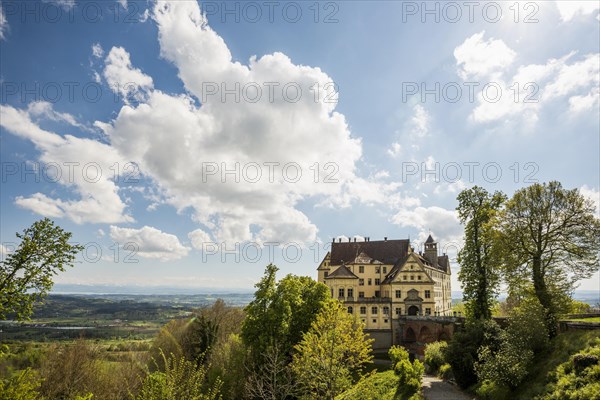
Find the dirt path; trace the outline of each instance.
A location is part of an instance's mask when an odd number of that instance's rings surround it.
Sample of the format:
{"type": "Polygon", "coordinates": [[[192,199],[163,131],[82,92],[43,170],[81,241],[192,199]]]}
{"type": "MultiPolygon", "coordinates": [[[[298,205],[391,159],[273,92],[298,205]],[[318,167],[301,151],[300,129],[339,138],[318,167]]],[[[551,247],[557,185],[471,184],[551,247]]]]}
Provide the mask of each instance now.
{"type": "Polygon", "coordinates": [[[428,400],[470,400],[475,399],[461,391],[455,386],[444,381],[436,377],[428,375],[423,375],[423,385],[422,383],[424,397],[428,400]]]}

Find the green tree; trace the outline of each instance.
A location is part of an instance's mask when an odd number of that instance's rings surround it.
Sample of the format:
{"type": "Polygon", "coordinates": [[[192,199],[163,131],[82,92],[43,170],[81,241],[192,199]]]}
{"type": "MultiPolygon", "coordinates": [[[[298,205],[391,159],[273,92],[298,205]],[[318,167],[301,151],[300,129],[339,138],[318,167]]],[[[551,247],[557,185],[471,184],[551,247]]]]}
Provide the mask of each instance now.
{"type": "Polygon", "coordinates": [[[82,250],[83,246],[68,244],[71,234],[65,231],[48,218],[45,218],[34,223],[22,233],[16,233],[17,238],[22,240],[15,251],[7,255],[4,261],[0,262],[0,319],[4,319],[10,314],[14,314],[16,319],[21,320],[28,319],[32,313],[34,303],[44,298],[53,285],[52,277],[74,263],[76,254],[82,250]]]}
{"type": "Polygon", "coordinates": [[[532,284],[537,298],[546,311],[546,325],[551,336],[556,336],[557,314],[570,305],[569,296],[578,280],[590,277],[599,268],[600,236],[600,221],[595,215],[595,206],[591,200],[587,200],[575,189],[566,191],[559,182],[554,181],[547,184],[535,184],[516,192],[499,215],[498,222],[498,230],[495,242],[503,257],[503,262],[507,280],[512,292],[519,291],[532,284]]]}
{"type": "Polygon", "coordinates": [[[492,240],[489,233],[489,224],[506,199],[505,195],[501,192],[489,193],[481,187],[475,186],[473,188],[463,190],[457,197],[459,204],[457,208],[460,221],[465,225],[465,244],[458,254],[458,261],[460,265],[459,278],[463,287],[463,298],[466,303],[467,314],[476,319],[490,319],[492,315],[491,309],[498,290],[500,278],[499,269],[500,261],[492,249],[492,240]]]}
{"type": "Polygon", "coordinates": [[[310,329],[304,334],[301,342],[295,346],[296,352],[293,357],[292,368],[297,378],[299,385],[305,390],[308,397],[318,399],[331,399],[351,387],[354,382],[361,376],[364,366],[372,361],[371,348],[372,339],[368,339],[363,330],[363,324],[347,312],[346,308],[337,300],[329,300],[317,316],[310,329]]]}
{"type": "Polygon", "coordinates": [[[277,347],[287,356],[291,355],[293,347],[301,340],[302,336],[310,327],[316,316],[330,296],[329,291],[325,285],[317,282],[310,278],[288,275],[280,281],[276,282],[277,267],[272,264],[266,267],[265,275],[257,285],[254,299],[246,308],[246,317],[242,326],[241,337],[250,350],[254,362],[259,363],[261,358],[270,348],[277,347]]]}
{"type": "Polygon", "coordinates": [[[396,393],[397,397],[401,400],[407,400],[420,391],[421,387],[421,381],[424,370],[423,364],[419,360],[415,360],[412,364],[410,361],[408,352],[404,348],[397,346],[392,346],[388,352],[392,362],[393,369],[398,378],[398,385],[396,393]]]}

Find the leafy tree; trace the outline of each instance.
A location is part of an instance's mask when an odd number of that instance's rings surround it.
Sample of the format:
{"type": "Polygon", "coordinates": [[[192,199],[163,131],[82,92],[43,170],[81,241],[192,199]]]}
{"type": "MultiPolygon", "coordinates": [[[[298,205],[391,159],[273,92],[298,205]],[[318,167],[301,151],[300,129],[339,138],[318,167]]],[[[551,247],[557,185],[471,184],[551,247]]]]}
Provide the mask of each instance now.
{"type": "Polygon", "coordinates": [[[33,371],[29,368],[24,370],[7,379],[0,380],[0,399],[23,400],[37,400],[41,399],[39,392],[40,382],[33,371]]]}
{"type": "Polygon", "coordinates": [[[458,261],[460,265],[459,278],[463,287],[463,298],[466,303],[468,315],[476,319],[490,319],[492,315],[491,311],[498,287],[500,278],[499,269],[500,261],[492,249],[492,240],[489,233],[488,225],[507,198],[502,192],[489,193],[481,187],[475,186],[473,188],[463,190],[457,197],[459,204],[457,208],[460,221],[465,225],[465,244],[458,254],[458,261]]]}
{"type": "Polygon", "coordinates": [[[267,349],[257,370],[251,372],[246,383],[246,391],[250,397],[263,400],[276,400],[285,399],[296,396],[299,392],[295,383],[292,370],[287,357],[276,347],[267,349]]]}
{"type": "Polygon", "coordinates": [[[330,300],[325,305],[308,331],[304,334],[301,342],[295,346],[296,352],[293,357],[292,368],[297,378],[299,385],[305,390],[308,397],[318,399],[331,399],[351,387],[356,378],[360,376],[365,365],[372,361],[371,348],[372,339],[368,339],[363,331],[363,324],[347,312],[345,307],[337,300],[330,300]]]}
{"type": "Polygon", "coordinates": [[[388,352],[392,362],[393,369],[398,378],[397,397],[401,400],[405,400],[409,399],[420,391],[421,387],[421,379],[424,372],[424,366],[419,360],[415,360],[412,364],[410,361],[408,352],[404,348],[397,346],[392,346],[388,352]]]}
{"type": "Polygon", "coordinates": [[[523,291],[523,287],[532,284],[537,298],[546,311],[546,325],[551,336],[556,336],[557,315],[569,305],[569,296],[578,280],[590,277],[600,266],[599,258],[600,246],[600,221],[595,215],[595,208],[593,202],[584,198],[577,190],[565,190],[559,182],[554,181],[547,184],[536,184],[517,191],[506,204],[498,219],[498,231],[495,241],[503,256],[503,262],[507,278],[511,291],[523,291]]]}
{"type": "Polygon", "coordinates": [[[500,345],[499,339],[501,332],[500,328],[497,323],[492,320],[467,320],[463,330],[455,333],[449,343],[445,353],[445,359],[451,366],[453,374],[457,383],[460,387],[465,388],[477,383],[477,376],[475,370],[475,363],[479,361],[479,357],[478,352],[481,346],[487,346],[492,351],[497,351],[500,345]]]}
{"type": "Polygon", "coordinates": [[[316,316],[330,296],[329,291],[325,285],[317,282],[310,278],[288,275],[280,281],[276,282],[277,267],[272,264],[266,267],[265,275],[256,286],[255,298],[246,308],[246,317],[243,323],[241,334],[243,341],[249,348],[254,362],[259,363],[261,358],[269,348],[277,347],[287,356],[291,355],[293,347],[302,339],[302,335],[309,329],[316,316]]]}
{"type": "Polygon", "coordinates": [[[32,313],[34,303],[44,298],[53,285],[52,277],[74,263],[76,254],[82,250],[83,246],[68,244],[71,234],[65,231],[48,218],[45,218],[34,223],[22,233],[16,233],[17,238],[22,240],[16,250],[7,255],[4,261],[0,262],[0,319],[5,319],[8,314],[15,314],[15,318],[19,320],[28,319],[32,313]]]}

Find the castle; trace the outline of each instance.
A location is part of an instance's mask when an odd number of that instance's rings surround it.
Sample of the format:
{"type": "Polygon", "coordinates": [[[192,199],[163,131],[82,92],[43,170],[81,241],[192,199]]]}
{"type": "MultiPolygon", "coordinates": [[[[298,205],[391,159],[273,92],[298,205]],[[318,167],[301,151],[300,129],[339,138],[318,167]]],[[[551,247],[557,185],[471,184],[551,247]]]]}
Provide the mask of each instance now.
{"type": "Polygon", "coordinates": [[[342,301],[350,313],[356,315],[365,325],[365,330],[371,332],[371,336],[380,336],[390,343],[396,342],[392,337],[397,330],[398,320],[404,316],[451,316],[451,273],[448,255],[439,255],[436,241],[429,235],[426,241],[423,253],[416,253],[408,240],[389,240],[371,241],[368,237],[363,241],[334,239],[330,250],[318,267],[318,281],[324,283],[330,288],[332,296],[342,301]]]}

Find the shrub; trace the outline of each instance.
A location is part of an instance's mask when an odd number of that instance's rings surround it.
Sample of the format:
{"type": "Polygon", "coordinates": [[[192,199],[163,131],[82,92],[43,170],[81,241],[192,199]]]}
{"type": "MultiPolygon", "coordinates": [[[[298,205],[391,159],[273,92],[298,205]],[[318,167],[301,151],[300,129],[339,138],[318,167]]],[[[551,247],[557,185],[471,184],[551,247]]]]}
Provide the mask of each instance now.
{"type": "Polygon", "coordinates": [[[510,389],[505,386],[500,385],[488,380],[484,380],[481,384],[476,391],[477,394],[481,400],[506,400],[510,399],[511,395],[510,389]]]}
{"type": "Polygon", "coordinates": [[[438,371],[438,376],[444,380],[448,380],[453,378],[453,375],[452,370],[450,364],[446,363],[442,365],[441,365],[438,371]]]}
{"type": "Polygon", "coordinates": [[[40,384],[39,380],[36,377],[31,369],[26,369],[5,380],[0,380],[0,399],[23,400],[36,400],[41,398],[38,391],[40,384]]]}
{"type": "Polygon", "coordinates": [[[424,372],[424,366],[419,360],[415,360],[411,365],[408,352],[404,348],[396,346],[392,346],[388,353],[392,361],[393,369],[398,378],[398,386],[396,394],[401,399],[408,399],[420,392],[421,386],[421,379],[424,372]]]}
{"type": "Polygon", "coordinates": [[[478,350],[483,345],[487,346],[491,350],[496,350],[499,346],[499,336],[501,331],[498,325],[494,321],[472,320],[466,323],[463,330],[455,333],[445,352],[445,359],[451,366],[454,377],[458,385],[465,388],[477,383],[477,376],[475,372],[474,366],[478,359],[478,350]]]}
{"type": "Polygon", "coordinates": [[[427,372],[431,374],[436,374],[441,366],[445,363],[444,354],[448,346],[447,342],[441,341],[443,342],[435,342],[427,344],[425,348],[424,355],[425,367],[427,372]]]}
{"type": "Polygon", "coordinates": [[[163,354],[165,370],[164,372],[157,371],[147,376],[143,383],[141,390],[136,399],[139,400],[213,400],[220,399],[220,381],[211,386],[206,385],[206,370],[204,366],[199,366],[192,362],[188,361],[183,357],[174,358],[176,357],[166,358],[163,354]]]}

